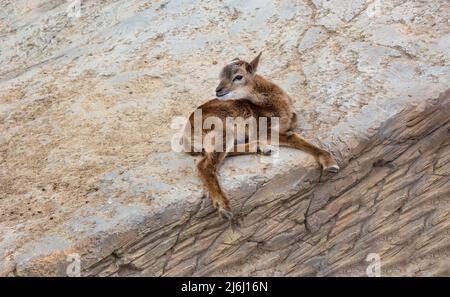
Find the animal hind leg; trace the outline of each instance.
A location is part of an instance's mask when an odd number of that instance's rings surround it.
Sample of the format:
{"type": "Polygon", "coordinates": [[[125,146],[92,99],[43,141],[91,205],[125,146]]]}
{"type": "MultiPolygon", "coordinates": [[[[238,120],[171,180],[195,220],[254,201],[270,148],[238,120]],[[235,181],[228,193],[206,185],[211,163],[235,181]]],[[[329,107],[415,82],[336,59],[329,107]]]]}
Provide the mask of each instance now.
{"type": "Polygon", "coordinates": [[[329,152],[325,150],[319,148],[310,143],[304,139],[296,133],[289,133],[285,134],[279,134],[279,142],[280,146],[285,146],[295,148],[306,152],[312,155],[318,162],[322,166],[322,170],[333,173],[337,173],[340,169],[335,160],[329,152]]]}
{"type": "Polygon", "coordinates": [[[231,210],[229,201],[222,189],[218,180],[218,176],[217,176],[220,165],[227,154],[226,152],[207,152],[197,165],[199,176],[203,183],[209,193],[213,205],[219,212],[224,218],[231,220],[233,216],[231,210]]]}

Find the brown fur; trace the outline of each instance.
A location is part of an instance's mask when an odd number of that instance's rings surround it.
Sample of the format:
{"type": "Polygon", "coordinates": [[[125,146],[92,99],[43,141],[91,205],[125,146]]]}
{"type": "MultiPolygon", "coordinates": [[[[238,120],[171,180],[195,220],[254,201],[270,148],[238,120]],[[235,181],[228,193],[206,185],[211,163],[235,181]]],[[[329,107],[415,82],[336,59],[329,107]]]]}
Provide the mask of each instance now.
{"type": "MultiPolygon", "coordinates": [[[[255,73],[259,62],[260,54],[250,63],[237,59],[230,64],[225,66],[220,75],[221,80],[216,90],[218,98],[209,101],[198,107],[202,112],[202,119],[212,116],[220,118],[225,125],[227,117],[241,117],[246,118],[253,117],[257,118],[262,117],[279,117],[279,146],[286,146],[302,150],[312,155],[325,170],[336,173],[339,168],[330,153],[311,144],[291,130],[297,127],[297,116],[293,109],[292,100],[280,87],[255,73]]],[[[249,143],[236,144],[233,150],[226,152],[202,152],[203,157],[197,165],[199,175],[210,195],[213,204],[221,214],[230,219],[232,215],[229,201],[221,187],[217,175],[220,166],[225,157],[250,153],[248,149],[249,143]],[[246,152],[237,152],[237,145],[242,145],[246,147],[246,152]]],[[[189,117],[191,131],[186,131],[183,143],[187,151],[193,152],[194,114],[189,117]]],[[[257,145],[259,149],[263,147],[269,143],[261,143],[258,138],[257,145]]],[[[210,130],[202,129],[203,139],[210,130]]]]}

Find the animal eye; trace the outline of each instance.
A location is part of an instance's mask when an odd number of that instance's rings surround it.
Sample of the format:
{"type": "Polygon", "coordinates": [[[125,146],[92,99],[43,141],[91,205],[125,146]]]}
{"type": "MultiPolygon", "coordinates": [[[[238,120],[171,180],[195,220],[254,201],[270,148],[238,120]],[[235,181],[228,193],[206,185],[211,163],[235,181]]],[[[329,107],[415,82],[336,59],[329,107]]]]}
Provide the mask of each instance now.
{"type": "Polygon", "coordinates": [[[240,75],[238,75],[234,77],[233,80],[233,81],[238,80],[240,80],[244,77],[240,75]]]}

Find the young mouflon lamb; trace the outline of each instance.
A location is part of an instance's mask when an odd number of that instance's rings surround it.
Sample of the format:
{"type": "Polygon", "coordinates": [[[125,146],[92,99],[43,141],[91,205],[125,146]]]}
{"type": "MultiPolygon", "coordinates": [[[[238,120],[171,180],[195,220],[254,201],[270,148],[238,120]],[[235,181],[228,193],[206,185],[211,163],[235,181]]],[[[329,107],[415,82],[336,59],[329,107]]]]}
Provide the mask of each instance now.
{"type": "MultiPolygon", "coordinates": [[[[220,82],[216,89],[216,98],[207,102],[200,106],[196,110],[201,110],[202,116],[200,139],[204,140],[213,129],[204,127],[204,121],[209,117],[215,117],[226,123],[226,118],[255,118],[257,124],[259,118],[278,118],[277,132],[279,145],[302,150],[312,155],[321,166],[324,171],[336,173],[340,170],[338,164],[329,152],[313,145],[291,130],[297,126],[297,116],[293,109],[292,98],[274,83],[256,73],[261,53],[250,62],[235,59],[223,68],[220,74],[220,82]]],[[[183,138],[183,144],[185,151],[194,154],[202,154],[203,158],[197,163],[198,174],[208,191],[214,207],[216,207],[221,215],[229,219],[233,217],[228,199],[221,187],[218,178],[218,172],[221,162],[228,156],[247,154],[254,152],[266,151],[270,141],[263,142],[259,137],[256,142],[257,150],[250,150],[251,143],[247,139],[240,142],[235,139],[232,145],[220,150],[195,149],[194,141],[194,111],[190,117],[183,138]]],[[[273,133],[273,130],[268,129],[267,134],[273,133]]]]}

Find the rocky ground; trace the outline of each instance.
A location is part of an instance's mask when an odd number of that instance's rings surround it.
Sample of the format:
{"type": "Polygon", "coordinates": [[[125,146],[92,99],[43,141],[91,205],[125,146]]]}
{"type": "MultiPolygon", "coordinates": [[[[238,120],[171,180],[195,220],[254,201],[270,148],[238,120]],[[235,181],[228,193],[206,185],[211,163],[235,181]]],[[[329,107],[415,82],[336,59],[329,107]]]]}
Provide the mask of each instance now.
{"type": "Polygon", "coordinates": [[[450,86],[450,5],[448,1],[316,0],[292,1],[79,1],[19,1],[0,1],[0,185],[0,275],[66,275],[67,255],[80,254],[82,275],[365,275],[369,253],[380,255],[382,275],[450,275],[450,186],[450,143],[449,136],[450,92],[444,93],[450,86]],[[195,171],[196,158],[171,150],[171,139],[177,131],[172,124],[176,117],[189,115],[195,107],[213,97],[221,67],[236,56],[247,60],[263,50],[260,73],[281,85],[294,99],[299,122],[298,133],[334,153],[343,171],[335,176],[322,176],[310,155],[284,148],[278,157],[244,156],[227,159],[221,171],[221,181],[232,202],[233,211],[240,219],[240,227],[234,228],[218,216],[205,196],[195,171]]]}

